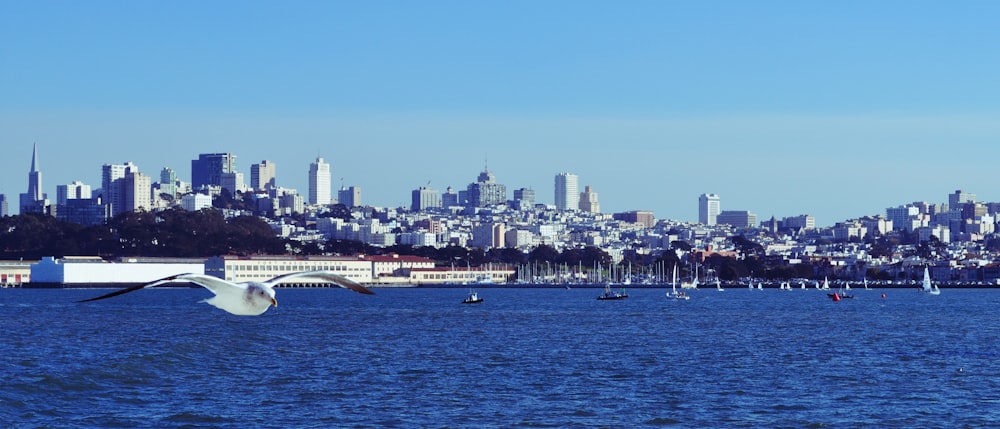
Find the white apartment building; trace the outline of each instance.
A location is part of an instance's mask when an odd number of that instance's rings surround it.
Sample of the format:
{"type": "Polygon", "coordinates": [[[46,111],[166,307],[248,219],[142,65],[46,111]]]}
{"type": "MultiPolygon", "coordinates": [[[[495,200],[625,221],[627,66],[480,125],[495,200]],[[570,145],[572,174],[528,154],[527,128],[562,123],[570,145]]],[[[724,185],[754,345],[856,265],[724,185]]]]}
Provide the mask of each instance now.
{"type": "Polygon", "coordinates": [[[251,165],[251,181],[250,185],[253,190],[258,191],[270,189],[276,187],[276,167],[274,163],[266,160],[264,160],[260,163],[251,165]]]}
{"type": "Polygon", "coordinates": [[[561,173],[555,176],[555,203],[557,210],[563,211],[568,210],[577,210],[579,206],[579,200],[578,179],[577,175],[569,173],[561,173]]]}
{"type": "Polygon", "coordinates": [[[699,198],[699,222],[706,225],[717,225],[717,217],[721,211],[721,201],[718,194],[701,194],[699,198]]]}
{"type": "Polygon", "coordinates": [[[181,197],[181,207],[187,211],[197,211],[203,209],[212,207],[212,197],[208,195],[199,193],[197,194],[187,194],[181,197]]]}
{"type": "Polygon", "coordinates": [[[311,205],[323,205],[330,204],[331,200],[331,186],[330,165],[324,161],[322,157],[317,157],[316,161],[310,164],[309,179],[309,188],[308,203],[311,205]]]}

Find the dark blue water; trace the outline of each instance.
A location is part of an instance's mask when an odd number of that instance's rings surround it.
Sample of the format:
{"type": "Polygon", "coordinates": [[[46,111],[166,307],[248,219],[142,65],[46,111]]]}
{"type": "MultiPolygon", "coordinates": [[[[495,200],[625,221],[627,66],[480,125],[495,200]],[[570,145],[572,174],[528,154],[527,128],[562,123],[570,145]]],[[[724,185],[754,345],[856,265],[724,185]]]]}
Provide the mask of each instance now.
{"type": "Polygon", "coordinates": [[[1000,291],[947,290],[935,298],[907,290],[856,291],[857,299],[832,303],[822,291],[697,290],[690,301],[668,301],[661,290],[631,289],[628,301],[596,301],[597,289],[480,289],[485,304],[461,305],[465,289],[379,289],[374,297],[337,289],[278,289],[279,306],[258,317],[236,317],[197,301],[211,295],[202,289],[147,290],[84,305],[72,301],[101,294],[101,290],[0,290],[0,367],[3,371],[0,418],[4,427],[534,427],[984,427],[1000,425],[1000,291]]]}

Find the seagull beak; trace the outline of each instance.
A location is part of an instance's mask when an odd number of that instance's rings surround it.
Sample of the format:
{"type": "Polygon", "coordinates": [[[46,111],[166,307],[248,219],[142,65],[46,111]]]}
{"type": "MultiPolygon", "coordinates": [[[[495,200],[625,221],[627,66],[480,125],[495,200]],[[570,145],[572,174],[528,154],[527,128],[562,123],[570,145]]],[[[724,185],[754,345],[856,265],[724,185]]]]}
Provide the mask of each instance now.
{"type": "Polygon", "coordinates": [[[275,307],[279,306],[278,305],[276,298],[273,298],[272,296],[271,301],[272,305],[275,307]]]}

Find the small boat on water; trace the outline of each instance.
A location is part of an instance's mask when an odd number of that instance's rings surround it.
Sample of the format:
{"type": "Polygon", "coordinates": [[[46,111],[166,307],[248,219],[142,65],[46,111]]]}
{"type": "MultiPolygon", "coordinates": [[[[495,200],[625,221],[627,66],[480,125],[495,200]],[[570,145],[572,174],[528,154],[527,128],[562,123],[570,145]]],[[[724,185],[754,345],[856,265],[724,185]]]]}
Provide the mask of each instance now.
{"type": "Polygon", "coordinates": [[[854,297],[853,295],[849,295],[846,291],[840,290],[841,291],[826,294],[833,300],[838,301],[842,299],[853,299],[854,297]]]}
{"type": "Polygon", "coordinates": [[[936,284],[932,284],[929,273],[929,269],[925,266],[924,274],[923,278],[921,291],[929,295],[940,295],[940,290],[936,284]]]}
{"type": "Polygon", "coordinates": [[[673,270],[672,291],[670,292],[666,292],[666,297],[670,299],[679,300],[688,300],[691,298],[683,290],[679,291],[677,289],[677,266],[675,265],[673,270]]]}
{"type": "Polygon", "coordinates": [[[604,292],[596,298],[599,300],[619,300],[628,298],[628,294],[624,292],[624,287],[621,292],[611,290],[610,285],[606,285],[604,292]]]}
{"type": "Polygon", "coordinates": [[[479,296],[477,292],[473,290],[470,290],[470,292],[467,298],[466,298],[461,302],[464,304],[472,304],[481,303],[485,300],[479,296]]]}

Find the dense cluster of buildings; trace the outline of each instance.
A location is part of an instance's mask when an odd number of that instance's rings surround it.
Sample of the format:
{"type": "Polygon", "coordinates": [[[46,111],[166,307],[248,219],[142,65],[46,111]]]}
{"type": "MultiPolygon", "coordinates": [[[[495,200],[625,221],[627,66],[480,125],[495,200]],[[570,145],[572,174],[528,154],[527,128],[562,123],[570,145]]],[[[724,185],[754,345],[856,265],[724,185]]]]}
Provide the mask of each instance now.
{"type": "Polygon", "coordinates": [[[211,206],[214,198],[225,192],[253,202],[253,208],[227,213],[231,216],[253,214],[265,217],[279,236],[301,241],[354,240],[374,245],[451,246],[518,249],[526,252],[542,244],[559,250],[593,245],[607,252],[616,261],[678,250],[672,244],[681,240],[700,252],[734,252],[733,236],[740,235],[764,246],[766,257],[782,259],[788,263],[818,262],[831,267],[835,275],[862,278],[875,268],[896,277],[910,277],[912,267],[933,264],[937,278],[991,281],[1000,276],[996,267],[996,227],[1000,203],[977,203],[975,195],[960,190],[948,196],[948,203],[936,204],[916,202],[886,209],[883,215],[846,220],[829,227],[817,227],[811,215],[764,219],[747,210],[724,210],[720,195],[707,193],[698,197],[699,222],[692,223],[658,219],[649,210],[602,214],[597,193],[587,185],[581,193],[577,174],[556,173],[553,183],[554,204],[539,203],[534,189],[515,189],[510,199],[506,188],[487,167],[463,189],[448,188],[443,192],[425,186],[413,190],[410,207],[384,208],[361,205],[361,188],[342,186],[335,199],[330,185],[330,165],[319,156],[309,167],[309,191],[305,199],[294,190],[277,186],[275,163],[266,160],[252,165],[249,185],[237,169],[236,156],[229,153],[201,154],[191,162],[192,174],[190,183],[180,180],[171,168],[164,168],[155,182],[131,163],[102,165],[102,184],[98,190],[80,181],[58,186],[54,203],[42,191],[37,152],[33,150],[28,191],[20,196],[20,213],[47,213],[63,220],[92,226],[125,211],[162,209],[175,206],[194,211],[211,206]],[[339,202],[352,212],[350,218],[323,216],[339,202]],[[892,248],[872,251],[876,238],[893,236],[892,248]],[[934,242],[933,254],[918,254],[919,243],[934,242]],[[291,214],[306,221],[290,221],[291,214]]]}

